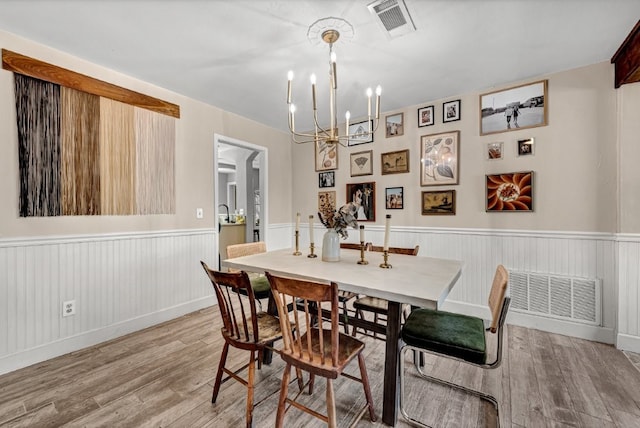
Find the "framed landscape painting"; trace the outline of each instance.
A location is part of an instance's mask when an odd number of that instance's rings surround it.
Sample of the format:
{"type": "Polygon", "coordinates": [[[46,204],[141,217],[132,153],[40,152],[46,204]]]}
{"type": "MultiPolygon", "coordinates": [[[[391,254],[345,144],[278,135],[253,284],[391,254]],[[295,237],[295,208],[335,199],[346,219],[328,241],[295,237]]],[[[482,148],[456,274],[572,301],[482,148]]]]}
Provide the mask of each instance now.
{"type": "Polygon", "coordinates": [[[548,113],[547,79],[480,95],[480,135],[484,135],[542,126],[546,126],[548,113]]]}
{"type": "Polygon", "coordinates": [[[381,154],[381,171],[382,175],[400,173],[405,173],[409,172],[409,149],[399,151],[384,153],[381,154]]]}
{"type": "Polygon", "coordinates": [[[422,215],[455,215],[456,211],[456,190],[443,190],[439,191],[422,191],[422,215]]]}

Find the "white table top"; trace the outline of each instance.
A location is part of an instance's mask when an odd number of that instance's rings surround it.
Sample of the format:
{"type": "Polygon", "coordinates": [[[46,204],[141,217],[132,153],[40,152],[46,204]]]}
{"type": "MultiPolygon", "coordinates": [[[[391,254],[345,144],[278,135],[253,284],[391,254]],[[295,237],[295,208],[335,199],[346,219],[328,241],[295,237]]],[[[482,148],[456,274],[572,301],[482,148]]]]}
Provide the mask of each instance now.
{"type": "Polygon", "coordinates": [[[335,281],[341,289],[401,303],[405,303],[428,308],[437,308],[441,306],[462,272],[463,261],[396,254],[390,254],[388,262],[393,266],[390,270],[378,267],[384,260],[381,252],[365,252],[365,259],[369,261],[369,265],[357,265],[361,252],[357,250],[340,249],[340,262],[323,262],[320,258],[308,258],[305,254],[293,257],[291,248],[225,260],[221,263],[223,267],[262,273],[268,271],[273,274],[321,282],[335,281]]]}

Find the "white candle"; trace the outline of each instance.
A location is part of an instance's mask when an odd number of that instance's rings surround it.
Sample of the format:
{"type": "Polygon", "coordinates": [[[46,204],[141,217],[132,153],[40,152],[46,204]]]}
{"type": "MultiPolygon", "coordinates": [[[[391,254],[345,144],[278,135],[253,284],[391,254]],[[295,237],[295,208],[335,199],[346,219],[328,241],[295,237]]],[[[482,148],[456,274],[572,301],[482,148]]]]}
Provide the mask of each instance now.
{"type": "Polygon", "coordinates": [[[300,223],[300,215],[299,211],[296,215],[296,222],[295,231],[297,232],[299,231],[300,223]]]}
{"type": "Polygon", "coordinates": [[[314,216],[313,215],[309,215],[309,229],[310,243],[313,244],[314,242],[314,237],[313,220],[314,216]]]}
{"type": "Polygon", "coordinates": [[[360,233],[360,241],[363,242],[365,241],[365,235],[364,230],[365,226],[364,225],[360,225],[359,227],[360,233]]]}
{"type": "Polygon", "coordinates": [[[388,252],[389,246],[390,223],[391,216],[392,215],[387,214],[386,216],[385,223],[385,228],[384,243],[383,250],[388,252]]]}

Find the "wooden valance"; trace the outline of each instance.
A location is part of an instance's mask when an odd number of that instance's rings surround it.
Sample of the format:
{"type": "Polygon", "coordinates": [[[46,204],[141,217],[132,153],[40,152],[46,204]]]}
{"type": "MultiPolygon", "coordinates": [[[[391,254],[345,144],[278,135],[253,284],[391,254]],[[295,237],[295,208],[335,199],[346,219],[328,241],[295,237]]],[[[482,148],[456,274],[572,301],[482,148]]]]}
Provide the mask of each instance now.
{"type": "Polygon", "coordinates": [[[615,88],[619,88],[622,84],[640,82],[640,20],[638,22],[622,44],[612,58],[611,61],[615,66],[615,88]]]}
{"type": "Polygon", "coordinates": [[[107,98],[176,118],[180,118],[180,106],[130,90],[69,70],[4,49],[2,49],[2,67],[7,70],[87,93],[107,98]]]}

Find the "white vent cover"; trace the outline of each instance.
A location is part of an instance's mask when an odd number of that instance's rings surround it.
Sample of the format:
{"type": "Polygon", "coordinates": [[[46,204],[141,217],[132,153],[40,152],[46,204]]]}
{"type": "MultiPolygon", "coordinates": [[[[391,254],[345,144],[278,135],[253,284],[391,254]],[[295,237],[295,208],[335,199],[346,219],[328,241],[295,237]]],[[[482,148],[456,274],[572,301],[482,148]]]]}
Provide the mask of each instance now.
{"type": "Polygon", "coordinates": [[[601,279],[594,279],[576,278],[536,273],[509,271],[509,283],[511,300],[511,309],[522,312],[527,312],[550,317],[568,319],[585,324],[600,325],[601,321],[601,279]]]}
{"type": "Polygon", "coordinates": [[[372,14],[378,18],[377,20],[380,24],[389,38],[394,38],[415,31],[416,28],[403,0],[378,0],[368,5],[368,7],[372,14]]]}

